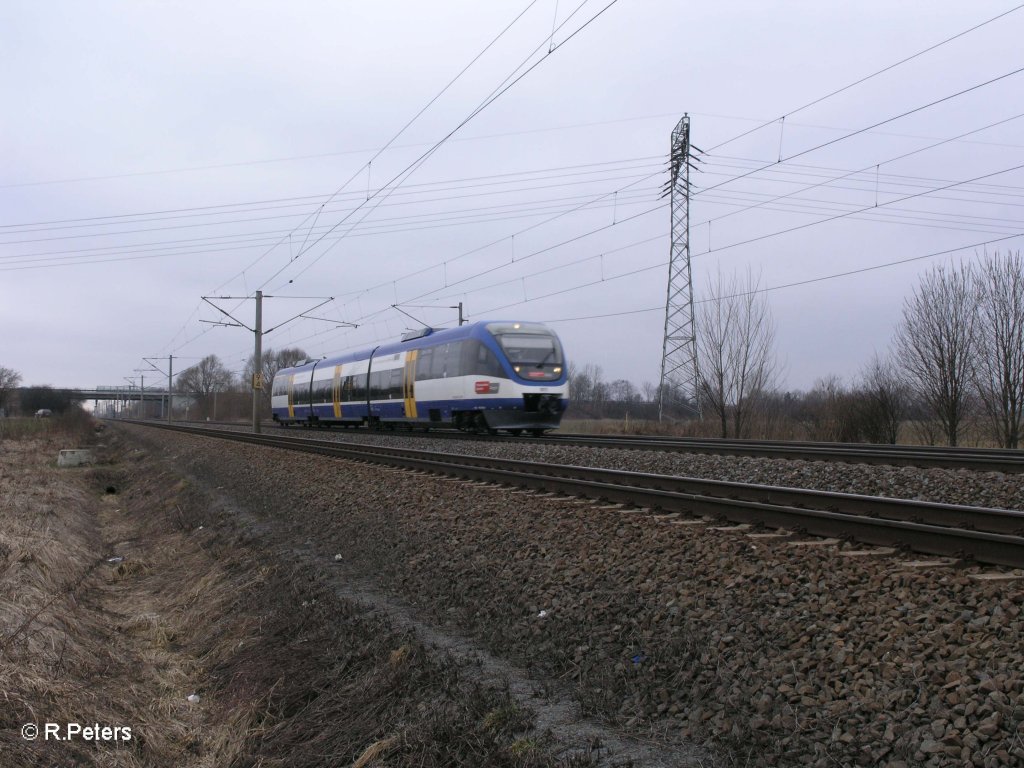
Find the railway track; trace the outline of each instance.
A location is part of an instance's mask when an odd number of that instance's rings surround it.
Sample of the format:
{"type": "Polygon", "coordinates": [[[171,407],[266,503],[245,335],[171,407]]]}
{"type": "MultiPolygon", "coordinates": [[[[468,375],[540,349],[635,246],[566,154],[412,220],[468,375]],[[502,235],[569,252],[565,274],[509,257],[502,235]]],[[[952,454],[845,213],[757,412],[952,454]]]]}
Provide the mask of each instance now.
{"type": "MultiPolygon", "coordinates": [[[[403,431],[398,433],[416,437],[428,436],[435,439],[468,440],[639,450],[776,458],[930,468],[965,469],[976,471],[1011,473],[1024,473],[1024,450],[1014,449],[953,448],[925,446],[839,443],[799,441],[735,440],[731,439],[617,435],[613,436],[564,433],[557,432],[540,437],[525,436],[470,434],[451,430],[403,431]]],[[[222,426],[245,427],[236,422],[222,426]]]]}
{"type": "Polygon", "coordinates": [[[930,447],[924,446],[768,441],[747,441],[712,438],[661,437],[651,436],[605,436],[554,433],[539,438],[522,436],[484,435],[432,431],[428,433],[411,433],[450,439],[525,442],[552,445],[640,450],[776,458],[930,468],[963,469],[1010,473],[1024,472],[1024,451],[1016,450],[930,447]]]}
{"type": "Polygon", "coordinates": [[[1014,567],[1024,567],[1024,512],[710,480],[473,456],[432,453],[415,449],[375,446],[276,434],[255,435],[247,432],[149,422],[130,422],[204,436],[366,462],[621,503],[669,513],[716,517],[737,523],[800,531],[819,536],[847,538],[875,545],[908,548],[915,551],[1014,567]]]}

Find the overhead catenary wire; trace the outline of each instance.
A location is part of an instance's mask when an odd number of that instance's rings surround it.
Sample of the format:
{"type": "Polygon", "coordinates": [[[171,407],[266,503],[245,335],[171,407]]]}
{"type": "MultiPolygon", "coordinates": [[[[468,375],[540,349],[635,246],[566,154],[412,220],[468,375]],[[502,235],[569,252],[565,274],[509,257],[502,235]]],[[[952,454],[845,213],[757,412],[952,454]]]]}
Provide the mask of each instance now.
{"type": "MultiPolygon", "coordinates": [[[[713,249],[717,252],[752,243],[768,238],[792,232],[847,217],[851,215],[923,196],[932,192],[948,189],[967,183],[972,183],[1023,168],[1024,164],[1016,166],[966,180],[951,182],[935,189],[911,194],[882,203],[877,206],[872,205],[833,215],[823,219],[791,227],[768,234],[732,243],[713,249]]],[[[529,255],[531,257],[604,230],[613,225],[607,225],[529,255]]],[[[509,266],[510,262],[487,269],[461,281],[465,282],[509,266]]],[[[444,289],[436,289],[408,297],[407,301],[419,301],[444,289]]],[[[635,218],[646,215],[665,206],[661,205],[630,217],[635,218]]]]}
{"type": "MultiPolygon", "coordinates": [[[[929,108],[987,86],[1024,71],[1024,66],[999,76],[974,85],[943,97],[905,111],[899,114],[877,122],[869,126],[852,131],[842,136],[792,154],[780,162],[785,162],[852,137],[902,118],[929,108]]],[[[699,191],[698,194],[718,188],[755,174],[776,164],[772,162],[762,167],[751,170],[699,191]]],[[[427,293],[408,299],[412,301],[422,299],[427,293]]]]}
{"type": "MultiPolygon", "coordinates": [[[[868,206],[861,209],[838,214],[827,218],[759,236],[725,246],[714,250],[719,251],[748,244],[795,231],[847,217],[855,213],[872,209],[875,206],[868,206]]],[[[981,180],[1024,168],[1024,164],[1016,166],[962,181],[946,184],[933,191],[937,191],[954,187],[960,184],[974,183],[981,180]]],[[[407,301],[419,301],[444,289],[436,289],[408,298],[407,301]]],[[[879,207],[908,199],[919,197],[929,193],[925,191],[912,194],[880,205],[879,207]]],[[[589,287],[604,281],[591,281],[575,288],[571,287],[556,292],[560,295],[583,287],[589,287]]],[[[489,273],[508,265],[503,264],[467,279],[472,279],[480,275],[489,273]]],[[[997,242],[1002,240],[1019,236],[1015,233],[990,242],[997,242]]],[[[358,320],[365,320],[381,313],[377,312],[358,318],[358,320]]],[[[660,263],[662,264],[645,267],[643,271],[664,266],[667,262],[660,263]]],[[[645,215],[656,209],[644,212],[638,216],[645,215]]],[[[497,308],[507,308],[507,306],[515,306],[516,303],[497,308]]],[[[552,247],[558,247],[566,243],[561,243],[552,247]]],[[[494,311],[494,307],[484,311],[494,311]]],[[[539,255],[539,251],[530,255],[539,255]]],[[[586,234],[592,234],[598,230],[586,234]]],[[[695,254],[698,256],[703,254],[695,254]]]]}
{"type": "Polygon", "coordinates": [[[703,190],[708,191],[729,184],[760,172],[780,163],[789,161],[832,145],[838,142],[844,141],[878,127],[909,116],[993,84],[1008,78],[1024,72],[1024,67],[1020,67],[1011,71],[940,98],[918,106],[865,127],[792,154],[775,162],[768,163],[703,190]]]}
{"type": "MultiPolygon", "coordinates": [[[[611,8],[619,0],[612,0],[600,10],[556,45],[551,47],[545,55],[518,75],[514,74],[524,66],[540,47],[530,54],[507,78],[466,117],[430,148],[385,184],[380,190],[385,190],[402,184],[405,180],[455,134],[504,94],[611,8]]],[[[335,242],[302,268],[291,280],[297,279],[327,254],[337,243],[335,242]]],[[[560,29],[571,20],[580,9],[586,5],[589,0],[583,0],[555,30],[560,29]]],[[[278,277],[292,262],[289,262],[263,282],[264,286],[278,277]]],[[[392,192],[384,193],[380,191],[366,201],[370,203],[382,194],[388,195],[392,192]]],[[[349,214],[336,224],[334,229],[345,223],[352,214],[349,214]]],[[[310,249],[322,240],[322,237],[311,245],[310,249]]]]}
{"type": "Polygon", "coordinates": [[[711,147],[706,151],[711,152],[767,127],[771,126],[788,117],[792,116],[894,69],[988,25],[1024,8],[1024,4],[1020,4],[969,28],[944,39],[921,50],[843,86],[772,119],[764,122],[758,126],[711,147]]]}
{"type": "MultiPolygon", "coordinates": [[[[205,237],[171,240],[138,242],[121,245],[108,245],[85,248],[39,251],[20,254],[11,254],[0,256],[0,262],[17,260],[46,261],[38,257],[62,254],[79,254],[112,253],[127,250],[138,252],[157,250],[148,246],[165,246],[168,253],[173,254],[189,252],[173,250],[181,244],[202,243],[219,244],[257,243],[266,238],[281,234],[272,230],[261,232],[232,233],[225,235],[210,235],[205,237]]],[[[419,217],[435,217],[449,221],[459,213],[469,213],[479,210],[525,209],[540,210],[537,206],[543,203],[577,200],[584,196],[570,196],[563,198],[551,198],[475,208],[442,211],[425,214],[411,214],[393,219],[396,223],[403,219],[412,221],[419,217]]],[[[813,172],[821,166],[801,166],[802,170],[791,172],[797,176],[818,176],[826,179],[804,189],[827,185],[832,189],[857,190],[863,187],[836,184],[836,180],[855,176],[862,171],[837,169],[830,169],[828,174],[813,172]],[[837,177],[831,170],[841,172],[837,177]]],[[[1017,194],[1006,190],[1024,190],[1021,186],[981,184],[968,185],[960,185],[961,190],[973,188],[975,194],[983,195],[987,198],[996,195],[1024,198],[1023,194],[1017,194]]],[[[757,202],[742,208],[740,212],[765,205],[770,201],[793,197],[803,190],[797,190],[783,195],[772,196],[751,192],[739,192],[731,193],[737,200],[749,195],[758,198],[757,202]]],[[[939,181],[927,177],[894,175],[886,174],[883,178],[900,182],[897,186],[924,186],[917,181],[939,181]]],[[[937,199],[953,200],[964,203],[982,203],[988,200],[972,199],[964,196],[932,195],[937,199]]],[[[429,197],[415,203],[423,203],[458,199],[464,196],[429,197]]],[[[712,197],[703,192],[701,199],[708,201],[729,200],[720,192],[712,197]]],[[[565,185],[546,185],[541,187],[518,188],[513,192],[551,188],[565,185]]],[[[784,176],[792,173],[784,168],[772,168],[771,174],[784,176]]],[[[968,216],[957,214],[958,219],[965,221],[972,219],[981,221],[986,217],[968,216]]],[[[1018,207],[1022,204],[1006,201],[1001,204],[1018,207]]],[[[704,175],[714,176],[717,172],[705,169],[704,175]]],[[[785,183],[801,183],[781,178],[775,180],[785,183]]],[[[487,191],[470,197],[498,194],[487,191]]],[[[591,209],[601,208],[601,204],[590,202],[591,209]]],[[[392,231],[385,226],[373,231],[387,232],[392,231]]],[[[887,186],[883,191],[887,194],[894,194],[893,190],[887,186]]],[[[257,221],[270,220],[275,217],[259,217],[257,221]]],[[[717,162],[712,157],[707,164],[713,166],[717,162]]],[[[879,181],[875,180],[873,184],[877,194],[879,181]]],[[[700,224],[702,225],[724,217],[720,216],[700,224]]],[[[210,252],[208,248],[194,251],[200,253],[210,252]]],[[[624,200],[629,193],[623,188],[622,193],[624,200]]],[[[891,158],[886,162],[891,162],[898,158],[891,158]]],[[[807,201],[811,198],[795,198],[807,201]]],[[[772,210],[787,210],[776,207],[772,210]]],[[[919,210],[914,213],[927,213],[919,210]]],[[[949,215],[943,211],[942,216],[949,215]]],[[[506,217],[498,217],[498,221],[506,217]]]]}
{"type": "MultiPolygon", "coordinates": [[[[150,232],[160,232],[235,224],[244,224],[285,219],[292,219],[303,214],[300,213],[270,215],[210,222],[203,222],[118,230],[111,232],[89,232],[70,235],[61,235],[6,241],[0,245],[15,245],[66,240],[77,240],[101,236],[109,237],[150,232]]],[[[634,179],[644,180],[651,178],[652,174],[629,173],[631,174],[598,177],[525,187],[520,187],[494,191],[476,191],[472,194],[443,196],[410,201],[404,201],[394,205],[407,205],[443,202],[503,194],[514,194],[526,192],[634,179]]],[[[357,207],[346,209],[334,209],[334,212],[355,211],[357,207]]],[[[294,229],[290,228],[284,231],[294,234],[294,229]]],[[[635,168],[624,168],[620,170],[632,170],[635,168]]],[[[645,169],[652,166],[638,166],[645,169]]],[[[477,185],[481,187],[489,185],[477,185]]]]}
{"type": "MultiPolygon", "coordinates": [[[[457,131],[467,123],[480,112],[484,108],[494,101],[528,74],[539,64],[547,58],[547,56],[545,56],[513,80],[492,96],[489,99],[486,103],[476,109],[470,116],[465,119],[453,130],[438,142],[437,142],[433,148],[426,153],[421,157],[428,157],[457,131]]],[[[554,53],[554,51],[558,50],[602,15],[618,1],[616,0],[612,0],[589,19],[585,23],[575,30],[564,40],[560,42],[557,46],[553,46],[549,52],[548,56],[554,53]]],[[[261,285],[261,287],[265,286],[268,282],[276,277],[289,265],[302,255],[302,252],[295,257],[291,259],[280,269],[276,272],[261,285]]],[[[558,28],[560,28],[572,18],[578,10],[584,6],[590,0],[584,0],[580,4],[558,28]]],[[[250,266],[242,270],[240,274],[244,275],[246,271],[260,261],[267,254],[263,254],[250,266]]],[[[218,290],[232,280],[238,277],[237,273],[235,277],[231,278],[226,282],[221,284],[216,290],[218,290]]],[[[308,266],[302,270],[303,274],[308,268],[308,266]]],[[[417,167],[415,163],[414,161],[414,166],[417,167]]],[[[193,318],[195,313],[192,314],[193,318]]],[[[311,248],[314,246],[308,246],[311,248]]],[[[402,176],[403,174],[398,175],[402,176]]]]}
{"type": "MultiPolygon", "coordinates": [[[[445,93],[529,11],[535,5],[538,0],[530,0],[526,7],[518,14],[475,56],[423,107],[394,134],[370,159],[367,164],[361,167],[339,187],[327,202],[342,191],[361,174],[364,168],[369,168],[374,160],[382,154],[445,93]]],[[[245,273],[273,251],[273,247],[241,271],[245,273]]],[[[216,291],[239,276],[236,275],[218,286],[216,291]]],[[[292,261],[302,255],[302,251],[289,261],[292,261]]]]}
{"type": "MultiPolygon", "coordinates": [[[[873,167],[877,168],[879,164],[890,164],[944,145],[961,138],[993,128],[1024,117],[1024,113],[1020,113],[1011,117],[1000,120],[944,140],[875,163],[871,163],[860,169],[838,176],[834,180],[839,181],[855,174],[867,172],[873,167]]],[[[832,180],[826,180],[805,187],[801,189],[771,198],[768,202],[774,202],[821,186],[830,184],[832,180]]],[[[709,224],[723,219],[758,207],[765,203],[759,203],[746,208],[719,216],[697,224],[698,227],[703,223],[709,224]]]]}
{"type": "MultiPolygon", "coordinates": [[[[404,196],[443,191],[450,191],[488,186],[517,183],[513,177],[537,177],[523,180],[542,180],[550,178],[565,178],[622,169],[609,169],[605,166],[645,167],[648,162],[662,160],[661,155],[649,155],[613,160],[605,160],[561,166],[551,166],[526,170],[455,178],[443,178],[435,181],[404,185],[397,195],[404,196]]],[[[98,216],[0,225],[0,230],[21,228],[40,227],[45,229],[74,228],[81,226],[108,226],[108,221],[136,217],[136,222],[155,220],[169,219],[221,215],[220,210],[231,208],[247,208],[251,210],[273,210],[278,208],[306,206],[310,203],[326,202],[329,193],[257,200],[251,201],[98,216]],[[276,203],[289,203],[281,206],[271,205],[276,203]]],[[[365,198],[362,191],[347,193],[355,199],[365,198]]]]}
{"type": "MultiPolygon", "coordinates": [[[[1024,233],[1021,233],[941,250],[855,269],[762,288],[755,290],[719,297],[711,297],[694,302],[700,304],[787,289],[853,276],[914,262],[986,247],[1024,237],[1024,233]]],[[[539,321],[553,324],[558,323],[600,319],[652,312],[664,311],[663,305],[616,312],[566,318],[546,318],[539,321]]],[[[663,267],[667,265],[667,261],[653,267],[663,267]]],[[[643,271],[651,268],[645,267],[643,271]]]]}

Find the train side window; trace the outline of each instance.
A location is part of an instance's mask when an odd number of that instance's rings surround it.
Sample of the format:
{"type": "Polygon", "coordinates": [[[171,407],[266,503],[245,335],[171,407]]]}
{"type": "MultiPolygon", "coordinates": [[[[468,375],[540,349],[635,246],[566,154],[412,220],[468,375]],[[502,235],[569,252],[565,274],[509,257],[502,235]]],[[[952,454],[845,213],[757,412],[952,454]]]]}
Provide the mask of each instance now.
{"type": "Polygon", "coordinates": [[[342,378],[341,394],[340,399],[344,402],[349,402],[355,399],[354,390],[356,376],[350,375],[342,378]]]}
{"type": "Polygon", "coordinates": [[[416,367],[416,381],[426,380],[431,378],[431,368],[434,352],[433,347],[421,350],[415,363],[416,367]]]}
{"type": "Polygon", "coordinates": [[[448,350],[446,357],[446,376],[451,377],[460,376],[465,372],[461,364],[462,349],[465,342],[460,341],[447,344],[448,350]]]}
{"type": "Polygon", "coordinates": [[[505,374],[500,363],[494,353],[486,346],[478,341],[473,340],[472,354],[469,358],[471,367],[465,372],[477,375],[495,377],[503,377],[505,374]]]}
{"type": "Polygon", "coordinates": [[[366,387],[366,374],[362,374],[351,377],[353,379],[352,394],[352,399],[358,401],[365,401],[367,396],[366,387]]]}
{"type": "Polygon", "coordinates": [[[444,378],[446,365],[447,349],[448,345],[439,345],[432,349],[433,353],[431,362],[429,379],[439,379],[444,378]]]}
{"type": "Polygon", "coordinates": [[[504,371],[500,362],[494,352],[482,344],[481,346],[482,367],[486,374],[492,376],[500,377],[505,375],[504,371]]]}
{"type": "Polygon", "coordinates": [[[388,394],[391,399],[402,399],[403,395],[402,381],[403,377],[403,369],[399,368],[395,368],[390,371],[390,382],[388,394]]]}
{"type": "Polygon", "coordinates": [[[331,402],[332,398],[331,386],[332,382],[329,380],[319,380],[314,383],[313,388],[313,395],[312,402],[317,403],[331,402]]]}

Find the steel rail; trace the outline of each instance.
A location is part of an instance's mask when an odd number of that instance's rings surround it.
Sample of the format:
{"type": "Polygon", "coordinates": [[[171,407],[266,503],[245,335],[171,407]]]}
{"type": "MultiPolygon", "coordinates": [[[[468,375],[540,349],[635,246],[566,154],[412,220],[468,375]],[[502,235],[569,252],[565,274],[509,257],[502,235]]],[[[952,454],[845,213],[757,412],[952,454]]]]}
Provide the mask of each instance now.
{"type": "Polygon", "coordinates": [[[733,522],[804,531],[813,535],[846,537],[876,545],[906,547],[918,551],[1024,568],[1024,513],[1015,511],[701,479],[470,456],[432,453],[415,449],[386,447],[277,435],[255,435],[251,433],[148,422],[128,422],[199,435],[342,458],[520,486],[693,515],[713,515],[733,522]]]}
{"type": "MultiPolygon", "coordinates": [[[[542,437],[476,434],[444,429],[433,429],[428,432],[414,430],[394,432],[409,437],[503,442],[673,452],[851,463],[1014,473],[1024,472],[1024,449],[1006,449],[922,446],[891,444],[760,440],[634,435],[602,435],[555,432],[542,437]]],[[[221,422],[224,427],[237,427],[241,425],[221,422]]]]}
{"type": "Polygon", "coordinates": [[[613,436],[557,433],[538,438],[497,435],[472,435],[454,432],[429,432],[430,437],[457,439],[526,442],[552,445],[674,452],[853,463],[931,468],[964,469],[1009,473],[1024,472],[1024,451],[1011,449],[949,448],[922,446],[772,441],[749,441],[714,438],[695,438],[652,436],[613,436]]]}

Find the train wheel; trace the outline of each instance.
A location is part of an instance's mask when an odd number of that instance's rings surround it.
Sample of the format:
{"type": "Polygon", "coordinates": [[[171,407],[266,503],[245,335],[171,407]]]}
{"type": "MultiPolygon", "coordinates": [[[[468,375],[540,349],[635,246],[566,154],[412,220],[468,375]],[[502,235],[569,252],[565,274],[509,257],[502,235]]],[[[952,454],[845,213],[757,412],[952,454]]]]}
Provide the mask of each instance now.
{"type": "Polygon", "coordinates": [[[510,432],[510,434],[514,436],[520,436],[524,430],[520,429],[512,429],[508,431],[510,432]]]}
{"type": "Polygon", "coordinates": [[[531,429],[530,432],[532,436],[537,437],[542,437],[545,433],[545,429],[531,429]]]}

